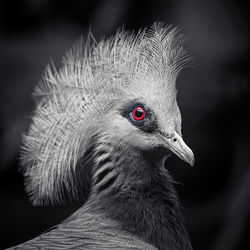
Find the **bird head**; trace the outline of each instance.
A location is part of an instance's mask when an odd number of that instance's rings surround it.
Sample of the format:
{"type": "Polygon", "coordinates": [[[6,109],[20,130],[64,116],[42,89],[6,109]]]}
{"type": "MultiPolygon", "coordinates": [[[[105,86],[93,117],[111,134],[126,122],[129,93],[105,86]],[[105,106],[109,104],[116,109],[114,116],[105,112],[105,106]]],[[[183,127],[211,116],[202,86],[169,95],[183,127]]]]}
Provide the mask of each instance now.
{"type": "Polygon", "coordinates": [[[112,145],[121,148],[129,148],[139,152],[151,153],[157,151],[162,151],[162,157],[167,155],[171,152],[190,164],[194,165],[194,156],[191,150],[184,142],[181,135],[181,117],[176,98],[176,80],[179,73],[190,59],[182,46],[183,37],[176,29],[160,24],[154,24],[151,28],[143,30],[136,35],[119,30],[114,37],[95,44],[90,42],[84,47],[80,41],[64,58],[62,68],[57,72],[53,66],[49,66],[40,84],[36,87],[34,92],[37,99],[37,106],[30,129],[23,139],[22,158],[26,180],[26,188],[34,204],[51,203],[61,203],[67,194],[75,198],[79,196],[79,188],[77,188],[77,182],[83,182],[87,191],[91,178],[91,163],[86,156],[94,154],[97,140],[101,140],[108,145],[112,145]],[[79,167],[81,171],[81,177],[79,181],[79,167]]]}
{"type": "Polygon", "coordinates": [[[127,99],[119,103],[114,111],[109,113],[101,123],[101,128],[108,137],[107,140],[123,148],[127,147],[136,151],[150,153],[154,153],[154,157],[156,152],[161,153],[160,156],[164,158],[168,156],[172,153],[176,154],[179,158],[193,166],[194,162],[194,156],[192,151],[184,142],[181,135],[181,115],[176,100],[171,100],[172,103],[168,103],[168,99],[161,99],[161,93],[155,95],[151,92],[152,96],[157,97],[155,100],[151,98],[145,98],[141,96],[134,99],[127,99]]]}

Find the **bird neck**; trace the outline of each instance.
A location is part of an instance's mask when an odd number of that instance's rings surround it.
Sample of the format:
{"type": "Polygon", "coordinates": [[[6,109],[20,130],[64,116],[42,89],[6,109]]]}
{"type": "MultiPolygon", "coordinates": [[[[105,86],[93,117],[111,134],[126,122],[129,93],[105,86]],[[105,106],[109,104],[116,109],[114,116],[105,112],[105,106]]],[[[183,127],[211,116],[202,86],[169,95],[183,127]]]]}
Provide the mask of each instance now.
{"type": "Polygon", "coordinates": [[[106,216],[119,222],[121,228],[139,236],[147,242],[152,244],[160,249],[174,249],[192,249],[190,244],[189,237],[184,226],[177,195],[171,177],[160,161],[153,161],[149,154],[145,154],[134,151],[129,153],[123,149],[121,156],[116,148],[113,153],[100,157],[99,164],[93,175],[94,183],[88,203],[93,211],[104,213],[106,216]]]}

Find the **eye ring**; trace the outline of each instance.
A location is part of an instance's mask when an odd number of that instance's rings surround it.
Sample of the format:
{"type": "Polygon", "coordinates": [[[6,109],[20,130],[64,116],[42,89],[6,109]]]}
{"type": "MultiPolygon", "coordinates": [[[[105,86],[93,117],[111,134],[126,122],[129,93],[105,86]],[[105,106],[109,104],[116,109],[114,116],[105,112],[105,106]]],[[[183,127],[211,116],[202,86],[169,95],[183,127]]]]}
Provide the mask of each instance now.
{"type": "Polygon", "coordinates": [[[133,111],[133,119],[139,121],[144,119],[145,115],[145,110],[140,106],[136,107],[133,111]]]}

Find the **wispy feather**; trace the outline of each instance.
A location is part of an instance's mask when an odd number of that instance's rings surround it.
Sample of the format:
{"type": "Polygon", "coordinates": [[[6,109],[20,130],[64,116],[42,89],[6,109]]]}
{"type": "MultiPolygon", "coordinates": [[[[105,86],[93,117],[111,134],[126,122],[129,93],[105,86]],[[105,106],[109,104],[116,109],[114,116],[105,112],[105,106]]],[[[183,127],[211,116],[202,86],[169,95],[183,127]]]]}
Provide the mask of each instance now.
{"type": "MultiPolygon", "coordinates": [[[[48,66],[41,82],[35,87],[34,92],[37,102],[37,107],[29,131],[23,138],[21,159],[26,179],[26,188],[34,204],[50,203],[58,203],[64,201],[68,192],[73,198],[78,199],[79,192],[76,180],[75,170],[78,162],[85,152],[90,139],[88,135],[88,130],[103,117],[122,99],[151,95],[166,98],[166,92],[169,99],[175,99],[175,81],[180,71],[190,59],[182,46],[183,37],[178,30],[159,24],[154,24],[151,28],[140,31],[137,35],[120,30],[112,38],[96,43],[90,35],[85,45],[82,40],[76,44],[74,48],[67,53],[63,60],[63,66],[58,72],[52,63],[48,66]]],[[[83,173],[85,167],[83,163],[83,173]]]]}

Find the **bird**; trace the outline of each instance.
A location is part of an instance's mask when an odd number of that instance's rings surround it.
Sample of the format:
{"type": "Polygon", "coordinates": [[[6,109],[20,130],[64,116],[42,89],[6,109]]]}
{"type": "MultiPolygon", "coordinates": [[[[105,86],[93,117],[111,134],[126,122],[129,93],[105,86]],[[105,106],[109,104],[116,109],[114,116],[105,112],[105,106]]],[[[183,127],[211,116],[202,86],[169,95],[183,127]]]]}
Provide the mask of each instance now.
{"type": "Polygon", "coordinates": [[[44,233],[31,240],[16,246],[10,249],[158,249],[163,250],[192,249],[191,240],[186,229],[181,206],[175,186],[175,182],[168,170],[167,158],[173,154],[190,165],[194,166],[194,154],[183,140],[181,130],[181,115],[177,100],[176,81],[180,73],[190,62],[191,58],[183,46],[185,39],[178,28],[162,23],[155,23],[149,27],[142,29],[135,33],[120,29],[111,37],[97,42],[90,33],[86,42],[81,40],[63,57],[62,66],[58,71],[52,62],[47,68],[42,79],[34,89],[36,106],[28,132],[23,135],[21,150],[21,161],[25,182],[25,188],[33,205],[64,204],[78,200],[83,201],[83,205],[68,218],[44,233]]]}

